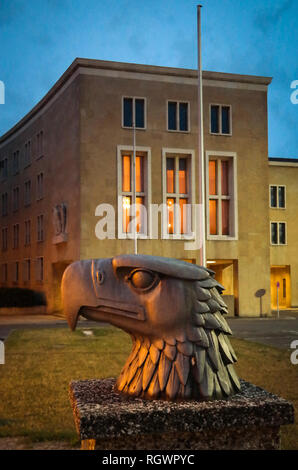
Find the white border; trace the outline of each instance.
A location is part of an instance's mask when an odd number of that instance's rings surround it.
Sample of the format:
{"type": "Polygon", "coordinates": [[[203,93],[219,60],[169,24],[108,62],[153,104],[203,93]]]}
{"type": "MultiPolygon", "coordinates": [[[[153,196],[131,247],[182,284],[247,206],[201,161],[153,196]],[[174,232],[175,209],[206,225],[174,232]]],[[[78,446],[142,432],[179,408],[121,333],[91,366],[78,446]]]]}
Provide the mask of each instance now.
{"type": "MultiPolygon", "coordinates": [[[[147,164],[147,172],[145,180],[145,192],[147,200],[147,235],[143,234],[137,234],[138,239],[152,239],[151,212],[151,200],[152,196],[151,185],[151,147],[136,146],[136,153],[138,152],[146,154],[147,164]]],[[[122,193],[122,161],[121,157],[124,152],[128,152],[133,153],[133,146],[121,145],[117,145],[117,209],[118,231],[118,239],[132,239],[130,234],[124,233],[122,229],[122,214],[119,214],[119,197],[122,193]]]]}
{"type": "Polygon", "coordinates": [[[228,104],[213,103],[209,103],[209,133],[210,135],[221,136],[228,136],[226,137],[232,136],[232,105],[228,104]],[[211,107],[213,106],[218,106],[219,108],[219,126],[220,132],[217,133],[211,132],[211,107]],[[229,117],[229,123],[230,133],[222,133],[222,114],[221,109],[222,107],[226,107],[230,108],[229,117]]]}
{"type": "Polygon", "coordinates": [[[206,170],[206,179],[205,183],[206,189],[206,208],[207,240],[218,241],[233,241],[238,240],[238,197],[237,174],[237,152],[219,151],[209,151],[209,150],[205,152],[206,156],[205,164],[206,170]],[[209,220],[209,156],[232,158],[233,160],[233,190],[231,200],[233,204],[234,212],[233,210],[234,215],[233,220],[234,236],[224,235],[210,235],[209,220]]]}
{"type": "Polygon", "coordinates": [[[167,99],[166,102],[166,129],[168,132],[175,133],[189,134],[191,131],[190,109],[190,101],[185,100],[167,99]],[[177,104],[176,121],[176,125],[177,129],[176,130],[170,129],[168,127],[168,104],[169,102],[173,102],[177,104]],[[180,102],[188,105],[188,112],[187,121],[188,129],[187,131],[181,130],[179,128],[180,121],[179,116],[179,106],[180,102]]]}
{"type": "Polygon", "coordinates": [[[166,160],[167,156],[173,156],[177,155],[191,158],[190,159],[190,185],[191,185],[189,193],[190,197],[190,202],[192,205],[192,231],[193,235],[191,238],[190,234],[168,234],[167,229],[167,219],[166,214],[162,214],[161,237],[162,239],[177,240],[195,240],[195,173],[195,149],[168,148],[162,147],[162,193],[164,209],[166,206],[167,199],[166,184],[166,160]]]}
{"type": "Polygon", "coordinates": [[[124,123],[124,100],[125,98],[132,99],[133,101],[133,107],[132,112],[133,110],[132,123],[136,122],[135,121],[135,100],[137,99],[144,100],[144,127],[135,127],[136,130],[140,130],[143,131],[147,130],[147,101],[146,97],[133,96],[123,95],[121,98],[122,105],[121,120],[121,126],[124,130],[125,129],[133,130],[134,126],[125,126],[124,123]]]}

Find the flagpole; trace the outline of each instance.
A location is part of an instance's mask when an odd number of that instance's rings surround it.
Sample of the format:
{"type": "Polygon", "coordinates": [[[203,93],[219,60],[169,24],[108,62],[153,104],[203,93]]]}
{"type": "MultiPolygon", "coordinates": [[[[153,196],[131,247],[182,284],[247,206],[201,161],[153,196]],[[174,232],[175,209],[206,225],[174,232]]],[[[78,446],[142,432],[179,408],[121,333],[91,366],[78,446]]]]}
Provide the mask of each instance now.
{"type": "Polygon", "coordinates": [[[199,229],[202,241],[202,244],[200,252],[200,263],[202,266],[206,266],[206,252],[205,231],[206,233],[205,224],[205,175],[204,152],[203,116],[203,89],[201,48],[201,11],[202,5],[197,5],[197,39],[198,61],[198,155],[199,177],[199,204],[201,205],[200,218],[199,222],[200,226],[199,229]]]}
{"type": "Polygon", "coordinates": [[[134,235],[134,254],[138,254],[137,241],[137,224],[136,217],[137,213],[136,206],[136,138],[135,117],[135,110],[133,110],[133,173],[132,171],[133,191],[132,203],[134,209],[132,214],[134,219],[133,227],[134,235]]]}

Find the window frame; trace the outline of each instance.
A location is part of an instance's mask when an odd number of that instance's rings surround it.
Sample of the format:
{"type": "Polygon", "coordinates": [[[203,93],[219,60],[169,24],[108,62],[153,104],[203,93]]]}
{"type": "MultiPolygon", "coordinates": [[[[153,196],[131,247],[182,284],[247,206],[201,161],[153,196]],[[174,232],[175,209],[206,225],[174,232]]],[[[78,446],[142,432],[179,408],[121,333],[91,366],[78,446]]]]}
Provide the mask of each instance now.
{"type": "Polygon", "coordinates": [[[29,258],[25,258],[23,261],[23,279],[24,283],[30,283],[31,279],[31,259],[29,258]],[[29,271],[28,268],[28,262],[29,264],[29,271]],[[29,277],[28,275],[29,273],[29,277]]]}
{"type": "Polygon", "coordinates": [[[9,234],[8,226],[6,226],[1,228],[1,250],[2,252],[6,252],[8,249],[8,232],[9,234]],[[4,233],[6,234],[4,238],[4,233]],[[5,239],[5,244],[4,242],[5,239]]]}
{"type": "Polygon", "coordinates": [[[35,278],[36,282],[41,283],[45,282],[44,281],[44,271],[45,273],[44,266],[44,256],[37,256],[35,262],[36,260],[35,269],[35,278]],[[40,260],[42,260],[42,269],[39,273],[39,268],[41,268],[41,265],[39,265],[40,260]],[[42,274],[40,277],[39,274],[42,274]]]}
{"type": "Polygon", "coordinates": [[[1,166],[1,181],[3,181],[7,179],[9,175],[9,170],[8,165],[9,165],[7,157],[3,157],[1,160],[1,164],[4,166],[1,166]],[[5,169],[5,173],[4,171],[5,169]]]}
{"type": "Polygon", "coordinates": [[[44,214],[38,214],[37,217],[37,242],[40,243],[44,242],[45,240],[45,219],[44,214]],[[42,220],[42,228],[39,227],[39,220],[42,220]],[[39,236],[42,234],[42,237],[39,236]],[[41,218],[43,219],[40,219],[41,218]]]}
{"type": "MultiPolygon", "coordinates": [[[[195,149],[167,148],[162,148],[162,196],[163,208],[161,228],[161,238],[169,240],[195,240],[195,164],[195,149]],[[166,166],[167,158],[174,158],[179,160],[179,158],[186,158],[189,160],[188,165],[189,172],[188,181],[190,187],[188,193],[189,204],[191,204],[191,233],[180,233],[176,232],[172,234],[168,233],[167,199],[170,198],[178,199],[178,203],[180,198],[184,199],[185,195],[176,192],[174,193],[167,193],[167,181],[166,166]]],[[[174,212],[174,227],[177,227],[177,213],[174,212]]],[[[177,175],[179,173],[179,169],[177,174],[175,169],[175,179],[177,180],[177,175]]],[[[175,162],[175,168],[177,164],[175,162]]]]}
{"type": "MultiPolygon", "coordinates": [[[[206,182],[205,180],[206,191],[205,195],[206,201],[205,205],[206,213],[206,230],[207,240],[218,241],[233,241],[238,240],[238,201],[237,178],[237,152],[215,151],[206,151],[205,166],[206,182]],[[209,190],[209,165],[210,157],[216,157],[210,159],[219,161],[232,159],[232,178],[229,174],[229,179],[232,184],[232,191],[230,197],[231,205],[230,214],[232,214],[232,219],[230,222],[230,226],[232,227],[232,231],[233,235],[211,235],[210,232],[209,200],[210,199],[209,190]]],[[[221,210],[218,210],[218,218],[220,222],[222,215],[221,210]]],[[[215,197],[211,195],[211,199],[216,199],[215,197]]],[[[218,196],[221,200],[222,196],[218,196]]],[[[221,223],[219,223],[219,227],[221,227],[221,223]]]]}
{"type": "Polygon", "coordinates": [[[20,243],[20,225],[19,223],[15,223],[14,225],[13,223],[13,234],[12,232],[13,238],[13,249],[19,249],[20,243]]]}
{"type": "Polygon", "coordinates": [[[18,185],[14,187],[13,186],[12,193],[12,212],[14,213],[19,211],[20,209],[20,186],[18,185]],[[16,195],[17,193],[17,198],[15,197],[16,195]]]}
{"type": "Polygon", "coordinates": [[[2,217],[4,217],[8,216],[9,210],[9,198],[8,191],[6,191],[1,194],[1,213],[2,217]],[[5,205],[4,203],[5,200],[5,205]]]}
{"type": "Polygon", "coordinates": [[[32,199],[31,197],[32,193],[31,188],[32,190],[31,178],[30,180],[29,178],[24,181],[24,207],[29,207],[31,204],[32,199]],[[29,197],[27,202],[26,197],[27,195],[28,197],[28,193],[26,189],[26,186],[29,182],[29,197]]]}
{"type": "Polygon", "coordinates": [[[233,135],[232,126],[232,106],[231,104],[213,103],[209,103],[209,133],[210,135],[219,136],[228,136],[228,137],[233,135]],[[211,110],[212,106],[218,106],[219,108],[219,132],[217,133],[211,131],[211,110]],[[222,107],[227,107],[230,109],[229,114],[229,118],[230,132],[228,133],[222,133],[222,107]]]}
{"type": "Polygon", "coordinates": [[[44,157],[44,129],[40,129],[40,131],[36,133],[36,145],[35,160],[38,160],[44,157]],[[40,141],[41,143],[43,145],[40,145],[40,141]],[[38,151],[42,150],[41,151],[41,152],[38,151]],[[40,139],[41,136],[41,141],[40,139]]]}
{"type": "MultiPolygon", "coordinates": [[[[122,220],[123,215],[122,208],[122,196],[131,196],[127,193],[133,193],[133,191],[127,192],[122,191],[122,156],[128,153],[133,157],[133,146],[117,145],[117,199],[118,203],[117,208],[118,232],[118,239],[132,239],[132,234],[123,231],[122,220]]],[[[141,154],[145,156],[146,160],[144,167],[145,168],[144,181],[144,196],[140,196],[145,198],[145,205],[147,212],[147,234],[141,233],[137,233],[137,239],[148,239],[152,238],[151,215],[151,147],[136,146],[136,154],[141,154]]]]}
{"type": "Polygon", "coordinates": [[[9,263],[5,262],[1,264],[1,284],[6,284],[8,281],[8,264],[9,263]],[[5,272],[5,277],[4,275],[5,272]]]}
{"type": "Polygon", "coordinates": [[[147,130],[147,99],[146,97],[134,96],[122,95],[121,101],[122,105],[121,116],[121,127],[124,129],[128,129],[133,130],[134,128],[133,124],[135,121],[135,100],[144,100],[144,127],[139,127],[135,126],[136,131],[137,130],[147,130]],[[133,109],[132,122],[132,126],[125,126],[124,123],[124,99],[132,99],[133,101],[133,109]]]}
{"type": "Polygon", "coordinates": [[[44,172],[42,171],[36,175],[36,201],[41,201],[44,197],[44,172]],[[42,184],[40,184],[40,182],[42,179],[42,184]],[[43,177],[40,179],[41,175],[43,177]]]}
{"type": "Polygon", "coordinates": [[[270,246],[274,247],[279,246],[286,246],[288,245],[287,228],[287,222],[285,221],[280,221],[270,220],[269,227],[269,232],[270,246]],[[285,228],[285,243],[279,243],[279,224],[284,224],[285,228]],[[273,224],[277,224],[277,243],[272,243],[272,238],[271,225],[273,224]]]}
{"type": "MultiPolygon", "coordinates": [[[[191,132],[190,109],[190,101],[186,100],[167,99],[166,102],[166,128],[167,132],[176,133],[176,132],[181,133],[188,134],[191,132]],[[187,120],[188,130],[180,130],[179,127],[180,123],[179,110],[176,114],[176,123],[177,129],[169,129],[168,114],[168,105],[170,102],[174,102],[178,105],[181,103],[189,105],[188,106],[188,113],[187,120]]],[[[178,106],[176,107],[178,108],[180,107],[178,106]]]]}
{"type": "Polygon", "coordinates": [[[286,208],[286,185],[274,184],[269,184],[269,208],[272,209],[281,210],[285,210],[286,208]],[[276,187],[277,189],[277,205],[276,207],[272,206],[271,205],[271,187],[276,187]],[[280,207],[279,205],[278,190],[279,187],[283,187],[284,189],[284,199],[285,203],[284,207],[280,207]]]}
{"type": "Polygon", "coordinates": [[[30,246],[31,244],[31,219],[26,219],[24,222],[24,246],[30,246]],[[27,237],[26,239],[27,234],[27,230],[26,229],[27,225],[25,224],[29,223],[29,240],[27,243],[27,237]]]}

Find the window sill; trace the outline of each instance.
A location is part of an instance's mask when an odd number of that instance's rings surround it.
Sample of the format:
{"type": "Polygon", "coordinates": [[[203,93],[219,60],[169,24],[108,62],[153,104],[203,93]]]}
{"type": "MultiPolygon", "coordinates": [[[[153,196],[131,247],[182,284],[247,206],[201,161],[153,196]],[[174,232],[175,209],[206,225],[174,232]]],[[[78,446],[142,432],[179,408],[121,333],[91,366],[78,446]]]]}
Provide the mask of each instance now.
{"type": "Polygon", "coordinates": [[[286,207],[274,207],[270,206],[269,208],[273,210],[286,210],[286,207]]]}
{"type": "Polygon", "coordinates": [[[181,130],[177,130],[167,129],[167,132],[174,133],[185,134],[189,134],[192,132],[189,130],[185,131],[181,130]]]}
{"type": "Polygon", "coordinates": [[[210,241],[237,241],[238,239],[238,237],[232,236],[225,236],[217,235],[211,236],[213,235],[207,235],[207,240],[210,241]]]}
{"type": "MultiPolygon", "coordinates": [[[[131,127],[127,126],[122,126],[124,125],[121,126],[123,130],[124,129],[132,130],[134,129],[131,125],[131,127]]],[[[136,127],[135,126],[135,130],[146,131],[147,129],[146,127],[142,128],[136,127]]]]}
{"type": "Polygon", "coordinates": [[[210,135],[215,136],[221,136],[228,137],[232,137],[232,133],[215,133],[209,132],[210,135]]]}

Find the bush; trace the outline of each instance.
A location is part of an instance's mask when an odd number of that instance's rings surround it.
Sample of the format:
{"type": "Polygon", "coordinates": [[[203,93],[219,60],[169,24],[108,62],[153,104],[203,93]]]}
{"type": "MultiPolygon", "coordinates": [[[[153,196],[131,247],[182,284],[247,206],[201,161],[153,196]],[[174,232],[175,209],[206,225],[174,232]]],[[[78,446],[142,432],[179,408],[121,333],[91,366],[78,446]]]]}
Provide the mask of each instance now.
{"type": "Polygon", "coordinates": [[[35,306],[46,305],[46,300],[45,296],[43,292],[34,291],[30,289],[18,288],[0,288],[0,307],[31,307],[35,306]]]}

